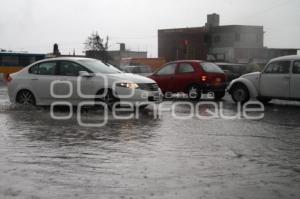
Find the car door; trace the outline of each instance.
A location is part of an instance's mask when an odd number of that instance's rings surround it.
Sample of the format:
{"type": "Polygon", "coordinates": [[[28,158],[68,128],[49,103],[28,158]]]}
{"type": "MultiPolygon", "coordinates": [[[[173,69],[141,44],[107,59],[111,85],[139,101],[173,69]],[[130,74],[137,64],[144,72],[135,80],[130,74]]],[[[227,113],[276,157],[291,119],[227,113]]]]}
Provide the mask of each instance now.
{"type": "Polygon", "coordinates": [[[295,98],[300,99],[300,60],[295,60],[293,63],[291,78],[290,89],[291,94],[291,98],[295,98]]]}
{"type": "Polygon", "coordinates": [[[55,81],[57,78],[56,74],[57,68],[57,62],[55,61],[46,61],[48,62],[43,62],[35,65],[33,66],[29,69],[29,73],[30,77],[29,76],[31,86],[36,96],[36,97],[45,102],[51,100],[50,86],[52,81],[55,81]]]}
{"type": "Polygon", "coordinates": [[[290,78],[291,78],[290,74],[291,62],[287,60],[283,60],[285,61],[277,61],[269,63],[264,71],[261,75],[260,80],[260,93],[262,96],[269,97],[287,98],[290,97],[290,78]]]}
{"type": "Polygon", "coordinates": [[[79,79],[79,72],[81,71],[85,71],[89,73],[92,72],[88,70],[88,69],[81,65],[77,63],[70,61],[59,61],[58,68],[58,73],[59,79],[61,83],[57,89],[56,91],[61,95],[66,95],[69,93],[70,89],[70,83],[72,86],[72,92],[71,96],[68,100],[73,102],[76,103],[82,100],[88,100],[81,96],[80,96],[79,91],[84,95],[95,95],[96,93],[94,92],[93,81],[92,82],[93,77],[80,77],[79,79]],[[78,86],[79,84],[79,87],[80,91],[77,90],[78,86]]]}
{"type": "Polygon", "coordinates": [[[165,92],[175,92],[175,73],[177,65],[177,63],[170,63],[161,68],[161,69],[151,76],[157,83],[164,93],[165,92]]]}
{"type": "Polygon", "coordinates": [[[199,76],[198,79],[199,79],[197,82],[196,75],[195,71],[196,72],[195,68],[192,63],[187,63],[182,62],[184,63],[179,63],[176,73],[175,78],[175,85],[176,85],[174,89],[177,92],[185,92],[188,86],[194,83],[195,83],[199,82],[200,78],[199,76]]]}

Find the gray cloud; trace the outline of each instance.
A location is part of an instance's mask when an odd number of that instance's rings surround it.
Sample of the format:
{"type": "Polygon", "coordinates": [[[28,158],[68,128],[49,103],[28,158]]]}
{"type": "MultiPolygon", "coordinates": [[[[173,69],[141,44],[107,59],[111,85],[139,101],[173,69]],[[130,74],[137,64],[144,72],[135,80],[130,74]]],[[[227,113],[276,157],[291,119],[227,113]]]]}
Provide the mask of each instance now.
{"type": "Polygon", "coordinates": [[[103,37],[109,35],[111,40],[110,46],[112,49],[117,48],[117,42],[126,42],[127,46],[133,50],[147,50],[154,57],[157,53],[157,29],[162,28],[187,27],[203,26],[206,20],[206,14],[214,12],[221,14],[221,24],[263,25],[265,29],[265,44],[269,47],[285,47],[300,48],[300,28],[298,20],[300,17],[298,10],[300,3],[298,0],[215,0],[208,1],[204,0],[188,0],[184,1],[178,0],[84,0],[1,0],[0,7],[0,48],[15,50],[26,50],[32,52],[41,52],[43,53],[52,51],[52,45],[55,41],[60,44],[60,48],[63,53],[72,52],[75,48],[77,53],[83,52],[83,43],[88,35],[94,31],[98,31],[103,37]]]}

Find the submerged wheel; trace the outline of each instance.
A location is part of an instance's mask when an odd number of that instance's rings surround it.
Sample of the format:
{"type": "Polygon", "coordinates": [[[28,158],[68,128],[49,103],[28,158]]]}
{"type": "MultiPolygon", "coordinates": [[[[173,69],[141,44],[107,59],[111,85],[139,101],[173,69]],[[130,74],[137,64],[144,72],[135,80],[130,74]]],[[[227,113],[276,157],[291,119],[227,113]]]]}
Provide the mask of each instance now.
{"type": "Polygon", "coordinates": [[[239,85],[236,85],[232,88],[230,92],[233,100],[238,103],[244,103],[248,101],[249,101],[250,97],[249,92],[247,88],[247,87],[242,84],[237,84],[239,85]]]}
{"type": "MultiPolygon", "coordinates": [[[[118,102],[119,102],[119,99],[118,98],[114,96],[113,92],[110,90],[108,90],[105,96],[101,98],[96,98],[95,101],[98,102],[104,102],[110,110],[111,108],[112,110],[113,105],[118,102]]],[[[102,95],[104,93],[103,89],[102,91],[100,91],[96,94],[98,95],[102,95]]]]}
{"type": "Polygon", "coordinates": [[[19,104],[26,105],[31,105],[35,106],[36,105],[36,101],[34,96],[32,92],[28,90],[22,90],[20,91],[19,91],[16,98],[16,102],[19,104]]]}

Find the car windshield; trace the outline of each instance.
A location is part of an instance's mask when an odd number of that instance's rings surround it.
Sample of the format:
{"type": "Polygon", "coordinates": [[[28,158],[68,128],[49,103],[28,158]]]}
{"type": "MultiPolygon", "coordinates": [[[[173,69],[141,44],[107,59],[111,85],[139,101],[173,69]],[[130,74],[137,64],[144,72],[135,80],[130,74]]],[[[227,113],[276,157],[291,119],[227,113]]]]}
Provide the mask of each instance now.
{"type": "Polygon", "coordinates": [[[202,68],[205,72],[216,73],[224,73],[224,72],[220,67],[213,63],[207,62],[203,62],[199,64],[203,67],[202,68]]]}
{"type": "Polygon", "coordinates": [[[112,74],[118,73],[122,73],[121,71],[116,68],[112,65],[107,63],[103,63],[103,62],[99,60],[88,59],[86,60],[78,60],[78,62],[85,66],[93,72],[95,73],[112,74]]]}

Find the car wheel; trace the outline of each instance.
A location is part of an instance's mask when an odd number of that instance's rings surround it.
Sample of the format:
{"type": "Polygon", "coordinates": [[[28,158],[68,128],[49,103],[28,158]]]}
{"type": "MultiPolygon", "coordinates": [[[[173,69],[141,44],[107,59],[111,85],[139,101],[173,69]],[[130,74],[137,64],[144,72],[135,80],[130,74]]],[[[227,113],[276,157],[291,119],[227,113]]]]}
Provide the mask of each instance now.
{"type": "Polygon", "coordinates": [[[273,98],[263,97],[257,97],[257,100],[263,103],[264,104],[268,104],[272,99],[273,98]]]}
{"type": "MultiPolygon", "coordinates": [[[[104,102],[110,110],[111,110],[114,104],[120,101],[119,100],[119,99],[113,95],[112,91],[110,90],[108,90],[105,96],[101,98],[96,98],[95,101],[98,102],[104,102]]],[[[100,91],[96,94],[98,95],[102,95],[104,91],[102,91],[104,90],[100,91]]],[[[96,107],[98,107],[97,104],[96,107]]]]}
{"type": "Polygon", "coordinates": [[[200,86],[195,85],[191,85],[190,87],[189,85],[188,91],[188,95],[189,99],[196,100],[201,98],[201,93],[199,87],[200,86]]]}
{"type": "Polygon", "coordinates": [[[34,96],[33,93],[28,90],[22,90],[20,91],[19,91],[16,98],[16,102],[19,104],[26,105],[31,105],[35,106],[36,105],[36,101],[34,96]]]}
{"type": "Polygon", "coordinates": [[[249,101],[250,97],[249,92],[246,86],[242,85],[243,84],[239,84],[235,86],[231,89],[231,93],[230,91],[233,100],[238,103],[245,103],[245,102],[249,101]]]}
{"type": "Polygon", "coordinates": [[[221,91],[223,92],[216,92],[214,93],[215,97],[215,100],[221,100],[225,95],[225,91],[221,91]]]}

